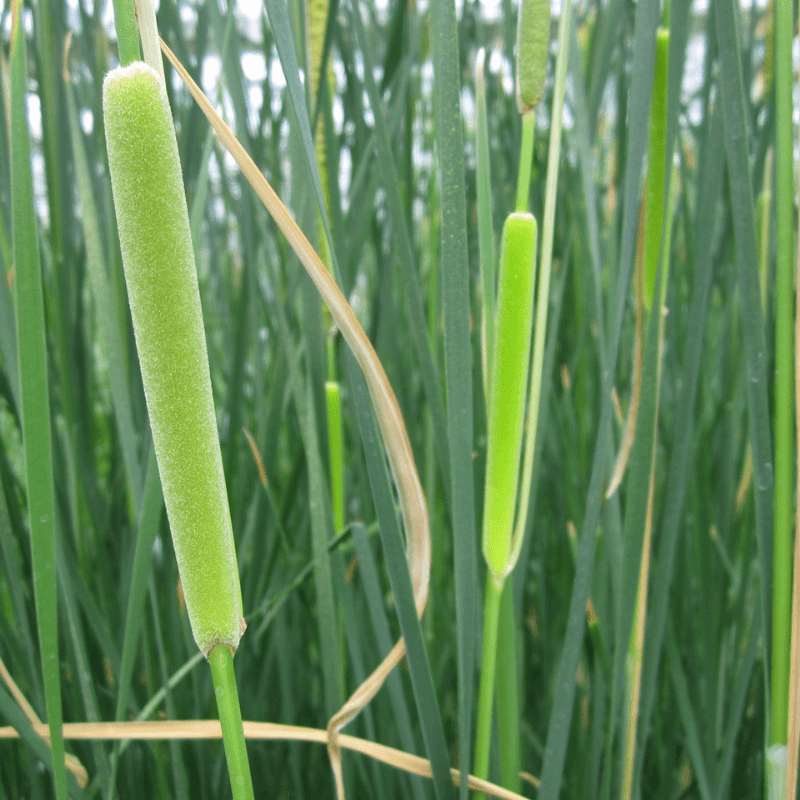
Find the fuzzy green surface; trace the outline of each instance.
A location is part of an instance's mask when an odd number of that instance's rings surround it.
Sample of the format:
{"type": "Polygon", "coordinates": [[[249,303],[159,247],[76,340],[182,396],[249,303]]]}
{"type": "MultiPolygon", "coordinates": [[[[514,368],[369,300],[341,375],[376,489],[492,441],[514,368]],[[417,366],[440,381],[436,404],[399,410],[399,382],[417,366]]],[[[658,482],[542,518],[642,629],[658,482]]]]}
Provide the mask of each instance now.
{"type": "Polygon", "coordinates": [[[519,13],[517,44],[517,84],[516,95],[519,112],[523,115],[536,108],[543,95],[547,65],[551,7],[548,0],[522,0],[519,13]]]}
{"type": "Polygon", "coordinates": [[[494,577],[500,579],[505,575],[512,550],[512,539],[529,363],[533,306],[534,259],[536,251],[537,231],[535,217],[526,213],[514,213],[508,217],[504,226],[497,303],[497,320],[490,399],[483,532],[483,553],[494,577]]]}
{"type": "Polygon", "coordinates": [[[103,97],[108,155],[125,275],[152,432],[179,571],[194,638],[204,654],[217,643],[237,647],[240,636],[241,601],[234,546],[210,380],[202,315],[186,203],[174,129],[165,93],[156,73],[139,62],[110,72],[104,81],[103,97]]]}

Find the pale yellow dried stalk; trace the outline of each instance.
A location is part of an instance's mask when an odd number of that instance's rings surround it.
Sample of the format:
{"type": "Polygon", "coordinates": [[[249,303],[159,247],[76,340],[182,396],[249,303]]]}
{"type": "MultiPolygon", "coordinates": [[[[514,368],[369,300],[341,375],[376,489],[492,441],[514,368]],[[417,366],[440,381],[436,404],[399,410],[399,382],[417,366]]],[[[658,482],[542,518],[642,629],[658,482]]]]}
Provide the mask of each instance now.
{"type": "MultiPolygon", "coordinates": [[[[219,720],[160,720],[156,721],[70,723],[63,725],[64,738],[69,740],[144,741],[220,739],[222,735],[219,720]]],[[[421,777],[432,778],[432,771],[428,760],[393,748],[348,735],[341,734],[340,746],[398,769],[421,777]]],[[[252,741],[259,740],[303,741],[326,744],[328,736],[327,731],[305,727],[263,722],[244,721],[245,738],[252,741]]],[[[469,788],[503,800],[525,800],[524,796],[470,775],[468,779],[469,788]]],[[[0,740],[20,738],[18,733],[12,726],[0,727],[0,740]]],[[[43,738],[49,734],[48,727],[40,722],[32,727],[43,738]]],[[[459,786],[460,771],[451,768],[451,777],[454,785],[459,786]]],[[[522,773],[524,779],[538,787],[538,779],[526,773],[522,773]]]]}

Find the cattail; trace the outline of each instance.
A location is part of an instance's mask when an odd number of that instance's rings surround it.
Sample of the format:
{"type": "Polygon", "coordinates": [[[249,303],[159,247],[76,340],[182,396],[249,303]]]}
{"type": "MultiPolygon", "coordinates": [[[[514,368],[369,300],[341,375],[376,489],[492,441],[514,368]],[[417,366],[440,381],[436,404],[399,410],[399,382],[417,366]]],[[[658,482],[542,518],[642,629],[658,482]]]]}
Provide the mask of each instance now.
{"type": "Polygon", "coordinates": [[[550,33],[550,0],[521,0],[518,22],[517,54],[516,96],[519,113],[523,115],[534,110],[540,101],[544,90],[550,33]]]}
{"type": "Polygon", "coordinates": [[[498,284],[497,319],[490,393],[483,537],[483,552],[489,569],[496,580],[501,582],[513,567],[518,553],[517,543],[512,540],[519,473],[525,404],[529,369],[537,229],[535,218],[530,213],[513,213],[506,220],[503,231],[501,264],[498,284]]]}
{"type": "Polygon", "coordinates": [[[155,450],[184,596],[195,641],[204,654],[220,643],[236,649],[243,627],[241,594],[214,408],[199,292],[176,137],[164,85],[151,67],[138,62],[108,73],[103,86],[104,116],[110,172],[126,282],[155,450]]]}

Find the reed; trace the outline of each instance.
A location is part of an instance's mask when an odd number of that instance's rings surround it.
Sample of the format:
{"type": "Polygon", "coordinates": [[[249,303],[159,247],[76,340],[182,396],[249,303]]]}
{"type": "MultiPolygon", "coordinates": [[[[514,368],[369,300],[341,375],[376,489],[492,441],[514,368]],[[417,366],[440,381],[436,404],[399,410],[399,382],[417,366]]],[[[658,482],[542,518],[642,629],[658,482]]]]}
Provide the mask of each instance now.
{"type": "MultiPolygon", "coordinates": [[[[197,597],[176,540],[175,486],[202,480],[197,456],[159,432],[147,359],[138,361],[140,295],[127,287],[129,226],[116,221],[101,88],[110,69],[160,57],[153,24],[145,49],[138,43],[146,4],[115,3],[116,39],[102,3],[55,1],[0,11],[11,92],[0,97],[0,730],[21,739],[0,742],[0,796],[45,798],[64,797],[224,798],[247,760],[258,791],[274,797],[436,798],[499,790],[471,779],[478,739],[489,780],[542,800],[736,796],[766,784],[766,744],[781,738],[785,637],[785,573],[796,500],[786,487],[798,454],[786,404],[786,335],[796,315],[785,289],[793,171],[777,164],[777,130],[785,146],[788,8],[717,0],[711,5],[613,0],[561,5],[545,25],[522,23],[511,7],[456,2],[318,4],[265,0],[266,17],[227,2],[160,2],[158,32],[235,137],[223,145],[171,63],[162,64],[180,173],[146,155],[140,178],[171,174],[188,207],[191,243],[157,223],[139,233],[139,247],[193,253],[198,312],[191,323],[194,341],[205,345],[212,397],[197,414],[222,455],[195,509],[220,521],[210,531],[224,567],[197,597]],[[493,654],[495,589],[486,615],[482,535],[497,503],[485,500],[497,413],[517,437],[509,412],[493,410],[501,228],[513,211],[536,218],[538,262],[513,528],[487,549],[495,572],[517,559],[499,597],[493,690],[480,660],[493,654]],[[236,674],[242,725],[232,702],[220,707],[202,648],[236,674]],[[646,248],[653,303],[637,317],[636,268],[642,230],[653,228],[646,248]],[[648,152],[652,115],[668,149],[660,192],[648,152]],[[290,214],[266,215],[248,180],[267,180],[290,214]],[[239,740],[228,771],[218,718],[260,740],[239,740]],[[638,403],[626,469],[612,482],[629,412],[638,403]],[[337,332],[303,266],[323,285],[348,335],[337,332]],[[159,477],[165,453],[189,463],[177,483],[159,477]],[[668,62],[659,62],[658,27],[669,28],[668,62]],[[531,96],[519,71],[545,78],[531,96]],[[221,592],[220,607],[204,608],[203,593],[221,592]],[[637,328],[641,328],[641,371],[633,368],[637,328]],[[247,178],[227,153],[251,159],[247,178]],[[481,87],[470,69],[484,49],[481,87]],[[641,226],[649,187],[657,205],[641,226]],[[59,707],[68,739],[61,757],[59,707]],[[529,42],[543,48],[531,70],[529,42]]],[[[189,426],[188,397],[168,380],[167,393],[184,411],[165,415],[172,425],[189,426]]],[[[787,744],[787,783],[796,776],[796,744],[787,744]]],[[[156,356],[173,352],[171,321],[156,356]]],[[[172,355],[182,368],[199,371],[196,357],[172,355]]]]}

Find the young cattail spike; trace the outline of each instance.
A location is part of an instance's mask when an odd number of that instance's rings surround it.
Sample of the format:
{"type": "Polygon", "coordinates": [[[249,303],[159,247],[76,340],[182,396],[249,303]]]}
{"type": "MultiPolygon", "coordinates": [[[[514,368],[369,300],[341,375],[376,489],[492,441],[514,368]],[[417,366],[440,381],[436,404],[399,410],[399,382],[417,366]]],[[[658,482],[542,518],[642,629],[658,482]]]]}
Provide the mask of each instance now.
{"type": "Polygon", "coordinates": [[[518,21],[517,52],[516,95],[518,109],[521,115],[533,111],[539,103],[543,95],[547,64],[550,33],[550,0],[521,0],[518,21]]]}
{"type": "Polygon", "coordinates": [[[201,307],[181,169],[173,123],[163,83],[150,66],[136,62],[107,74],[103,89],[104,116],[109,163],[125,275],[152,433],[183,591],[195,641],[204,654],[220,643],[236,648],[241,634],[242,602],[211,387],[201,307]]]}
{"type": "Polygon", "coordinates": [[[537,229],[535,218],[530,213],[513,213],[506,220],[503,231],[501,260],[497,299],[497,316],[488,418],[488,435],[483,534],[483,552],[488,567],[496,581],[501,582],[513,567],[519,551],[512,537],[515,513],[528,379],[532,321],[537,229]]]}

